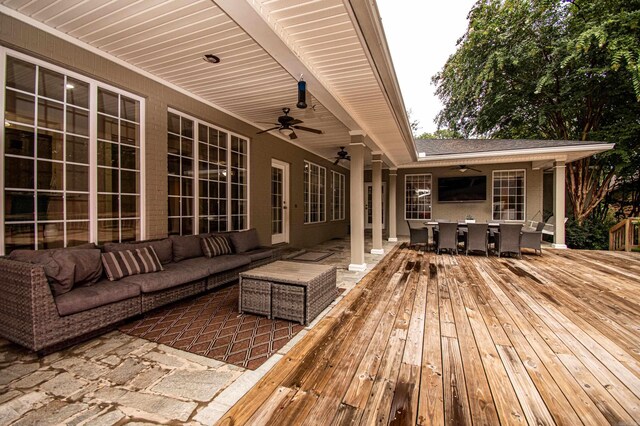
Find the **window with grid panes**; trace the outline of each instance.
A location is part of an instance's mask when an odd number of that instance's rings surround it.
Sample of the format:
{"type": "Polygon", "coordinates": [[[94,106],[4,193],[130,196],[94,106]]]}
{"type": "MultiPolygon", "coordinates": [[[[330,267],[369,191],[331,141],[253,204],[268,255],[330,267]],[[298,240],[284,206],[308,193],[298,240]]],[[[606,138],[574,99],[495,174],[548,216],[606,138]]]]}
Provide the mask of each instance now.
{"type": "Polygon", "coordinates": [[[432,213],[432,178],[431,174],[413,174],[405,176],[405,220],[427,220],[431,219],[432,213]]]}
{"type": "Polygon", "coordinates": [[[333,192],[332,203],[332,220],[345,220],[345,175],[334,171],[332,171],[332,188],[333,192]]]}
{"type": "Polygon", "coordinates": [[[5,81],[5,108],[3,168],[4,185],[0,189],[3,202],[1,254],[20,248],[41,249],[78,245],[92,240],[99,242],[135,239],[140,233],[139,150],[142,142],[139,129],[141,101],[103,88],[100,83],[20,54],[0,51],[6,57],[5,68],[0,71],[0,81],[5,81]],[[99,149],[109,147],[108,164],[102,163],[99,149]],[[91,123],[96,123],[100,140],[92,139],[90,133],[91,123]],[[90,176],[95,176],[101,194],[94,192],[90,186],[90,176]],[[91,154],[98,150],[98,167],[90,164],[91,154]],[[99,234],[92,237],[92,223],[99,234]],[[92,209],[92,198],[99,209],[92,209]],[[114,195],[108,203],[105,195],[114,195]],[[110,99],[105,98],[105,94],[112,94],[110,99]],[[122,187],[125,193],[117,192],[122,187]],[[107,228],[107,233],[99,233],[107,228]]]}
{"type": "Polygon", "coordinates": [[[168,117],[168,222],[169,226],[168,233],[172,235],[184,235],[193,234],[195,229],[194,222],[194,122],[182,116],[169,112],[168,117]]]}
{"type": "Polygon", "coordinates": [[[525,205],[526,193],[525,170],[502,170],[493,172],[493,203],[492,211],[493,220],[514,221],[523,221],[525,218],[525,205]]]}
{"type": "Polygon", "coordinates": [[[248,140],[228,133],[208,124],[169,110],[168,137],[169,175],[168,179],[169,211],[169,233],[183,235],[245,229],[248,227],[248,140]],[[197,176],[197,195],[194,191],[194,176],[197,176]]]}
{"type": "Polygon", "coordinates": [[[305,161],[304,170],[304,212],[306,224],[324,222],[325,218],[326,180],[326,168],[320,166],[311,162],[305,161]]]}

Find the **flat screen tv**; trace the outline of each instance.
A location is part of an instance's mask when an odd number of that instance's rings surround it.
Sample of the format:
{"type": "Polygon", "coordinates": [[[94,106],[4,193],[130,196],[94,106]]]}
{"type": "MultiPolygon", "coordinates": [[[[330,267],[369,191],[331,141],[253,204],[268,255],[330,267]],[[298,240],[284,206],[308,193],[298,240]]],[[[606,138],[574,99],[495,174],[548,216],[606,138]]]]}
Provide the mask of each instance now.
{"type": "Polygon", "coordinates": [[[438,179],[438,202],[477,202],[486,200],[486,176],[466,176],[462,177],[446,177],[438,179]]]}

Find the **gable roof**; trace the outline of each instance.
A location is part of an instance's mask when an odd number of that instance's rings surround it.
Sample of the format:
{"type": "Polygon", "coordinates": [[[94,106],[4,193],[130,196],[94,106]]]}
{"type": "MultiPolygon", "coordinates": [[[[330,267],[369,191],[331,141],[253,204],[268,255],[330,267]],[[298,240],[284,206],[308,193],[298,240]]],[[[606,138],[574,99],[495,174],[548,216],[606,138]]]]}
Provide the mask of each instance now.
{"type": "Polygon", "coordinates": [[[552,140],[527,139],[416,139],[415,144],[419,161],[403,165],[403,167],[440,167],[460,165],[525,162],[532,162],[532,168],[547,168],[552,166],[555,161],[572,162],[614,148],[615,144],[598,141],[552,140]]]}

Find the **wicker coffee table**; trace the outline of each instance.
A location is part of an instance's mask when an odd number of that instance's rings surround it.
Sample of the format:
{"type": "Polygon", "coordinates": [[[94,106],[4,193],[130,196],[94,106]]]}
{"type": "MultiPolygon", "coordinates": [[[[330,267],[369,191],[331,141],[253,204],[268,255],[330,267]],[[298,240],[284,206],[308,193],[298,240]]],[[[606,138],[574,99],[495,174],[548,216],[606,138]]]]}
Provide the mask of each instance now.
{"type": "Polygon", "coordinates": [[[260,267],[240,273],[239,298],[239,313],[247,312],[264,315],[270,318],[278,318],[296,321],[306,325],[311,321],[334,300],[337,295],[336,280],[336,266],[314,265],[293,262],[277,261],[260,267]]]}

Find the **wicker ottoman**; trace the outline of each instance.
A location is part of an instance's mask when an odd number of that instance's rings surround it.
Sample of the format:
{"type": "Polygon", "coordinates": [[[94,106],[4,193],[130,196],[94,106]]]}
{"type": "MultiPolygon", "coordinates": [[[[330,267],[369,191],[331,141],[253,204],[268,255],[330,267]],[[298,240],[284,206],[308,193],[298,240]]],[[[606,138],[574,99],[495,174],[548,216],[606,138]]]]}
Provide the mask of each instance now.
{"type": "Polygon", "coordinates": [[[239,298],[239,311],[259,314],[271,317],[297,321],[303,324],[307,324],[311,321],[334,300],[337,295],[336,282],[336,270],[334,266],[307,264],[294,262],[278,261],[244,272],[240,273],[239,298]]]}

